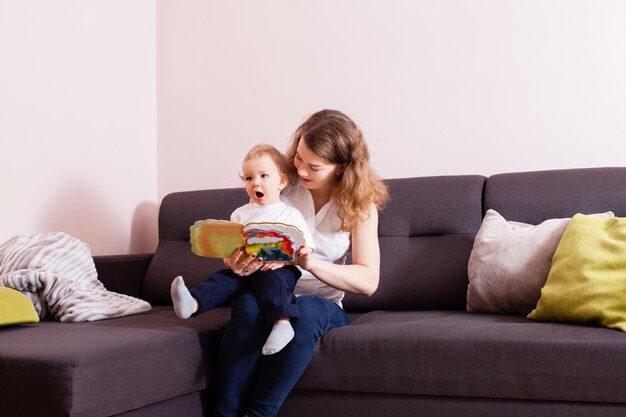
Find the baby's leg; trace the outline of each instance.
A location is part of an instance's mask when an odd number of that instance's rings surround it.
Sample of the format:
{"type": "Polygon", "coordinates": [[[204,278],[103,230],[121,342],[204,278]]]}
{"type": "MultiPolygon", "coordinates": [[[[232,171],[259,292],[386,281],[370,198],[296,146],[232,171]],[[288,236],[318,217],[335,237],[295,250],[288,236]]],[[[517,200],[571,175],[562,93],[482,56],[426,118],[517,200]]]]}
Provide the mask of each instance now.
{"type": "Polygon", "coordinates": [[[289,318],[284,318],[275,321],[271,331],[265,344],[262,349],[263,355],[272,355],[283,349],[293,338],[295,334],[289,318]]]}
{"type": "Polygon", "coordinates": [[[172,282],[171,289],[171,294],[175,311],[178,317],[185,319],[193,315],[198,315],[216,307],[225,305],[226,303],[250,288],[249,280],[235,275],[230,269],[223,269],[215,272],[207,279],[196,286],[188,289],[184,283],[182,277],[178,277],[172,282]]]}
{"type": "Polygon", "coordinates": [[[294,333],[290,319],[296,319],[299,315],[296,303],[296,298],[293,293],[297,280],[302,273],[295,267],[291,266],[257,273],[252,276],[250,281],[255,291],[257,298],[266,318],[267,322],[272,324],[272,329],[262,350],[263,355],[272,355],[283,349],[294,337],[294,333]]]}
{"type": "Polygon", "coordinates": [[[182,319],[187,319],[200,308],[197,301],[192,295],[185,284],[182,276],[178,276],[173,281],[171,285],[171,295],[175,312],[178,317],[182,319]]]}

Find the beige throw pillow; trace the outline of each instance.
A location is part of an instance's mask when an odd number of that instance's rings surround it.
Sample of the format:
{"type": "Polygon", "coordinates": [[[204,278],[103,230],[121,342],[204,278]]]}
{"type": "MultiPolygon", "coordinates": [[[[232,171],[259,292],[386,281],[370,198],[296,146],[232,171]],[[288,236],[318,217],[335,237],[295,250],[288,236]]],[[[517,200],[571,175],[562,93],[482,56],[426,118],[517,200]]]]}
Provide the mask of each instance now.
{"type": "MultiPolygon", "coordinates": [[[[534,309],[541,295],[541,290],[545,283],[550,270],[552,258],[560,240],[571,218],[551,219],[535,225],[505,220],[497,211],[491,209],[487,211],[475,240],[468,264],[469,285],[467,295],[467,310],[471,312],[520,313],[526,315],[534,309]]],[[[599,215],[605,217],[615,217],[611,211],[599,215]]]]}

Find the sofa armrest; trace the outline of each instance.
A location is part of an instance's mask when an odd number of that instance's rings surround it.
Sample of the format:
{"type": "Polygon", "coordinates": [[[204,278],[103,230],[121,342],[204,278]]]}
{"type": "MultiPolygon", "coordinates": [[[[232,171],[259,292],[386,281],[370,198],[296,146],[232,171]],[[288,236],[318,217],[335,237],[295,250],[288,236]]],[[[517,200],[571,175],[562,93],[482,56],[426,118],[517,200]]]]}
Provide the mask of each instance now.
{"type": "Polygon", "coordinates": [[[98,279],[103,283],[107,290],[140,298],[143,281],[150,262],[154,254],[150,253],[148,254],[117,255],[107,256],[94,256],[94,260],[98,275],[98,279]]]}

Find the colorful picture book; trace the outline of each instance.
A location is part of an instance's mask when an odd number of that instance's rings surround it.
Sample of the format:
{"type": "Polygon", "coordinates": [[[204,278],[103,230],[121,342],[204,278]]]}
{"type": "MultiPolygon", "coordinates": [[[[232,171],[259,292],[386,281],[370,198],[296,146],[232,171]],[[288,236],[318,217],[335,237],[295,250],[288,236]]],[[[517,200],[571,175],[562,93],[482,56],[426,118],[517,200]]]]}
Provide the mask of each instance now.
{"type": "Polygon", "coordinates": [[[244,247],[247,254],[255,253],[259,257],[267,261],[273,260],[288,261],[293,260],[296,249],[305,243],[303,232],[292,225],[275,222],[264,222],[243,224],[231,221],[209,219],[196,221],[190,228],[190,240],[192,252],[200,256],[222,258],[229,258],[236,249],[244,247]]]}

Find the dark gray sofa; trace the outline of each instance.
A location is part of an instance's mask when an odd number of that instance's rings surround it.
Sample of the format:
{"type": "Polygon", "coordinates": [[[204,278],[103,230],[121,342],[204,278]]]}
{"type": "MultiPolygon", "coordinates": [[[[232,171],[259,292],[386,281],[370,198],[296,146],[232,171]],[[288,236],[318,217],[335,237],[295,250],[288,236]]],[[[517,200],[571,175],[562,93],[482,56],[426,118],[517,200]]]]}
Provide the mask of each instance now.
{"type": "MultiPolygon", "coordinates": [[[[534,322],[522,316],[466,313],[467,265],[474,239],[487,208],[495,209],[509,220],[537,224],[547,219],[611,210],[617,216],[626,217],[626,168],[600,168],[503,174],[491,176],[443,176],[388,180],[392,199],[380,217],[379,230],[382,260],[380,288],[371,298],[348,295],[344,303],[352,325],[325,334],[310,365],[282,408],[280,417],[347,416],[481,416],[626,416],[626,333],[598,327],[534,322]]],[[[242,188],[175,193],[164,197],[159,214],[159,245],[155,254],[95,257],[99,275],[107,289],[140,297],[153,304],[153,310],[145,314],[90,323],[43,322],[0,329],[0,416],[177,416],[190,417],[211,415],[215,371],[222,332],[228,321],[229,310],[225,307],[185,321],[176,319],[170,306],[169,287],[172,278],[181,273],[192,286],[203,279],[222,262],[194,256],[189,249],[189,225],[200,218],[227,218],[234,207],[242,204],[246,196],[242,188]]]]}

